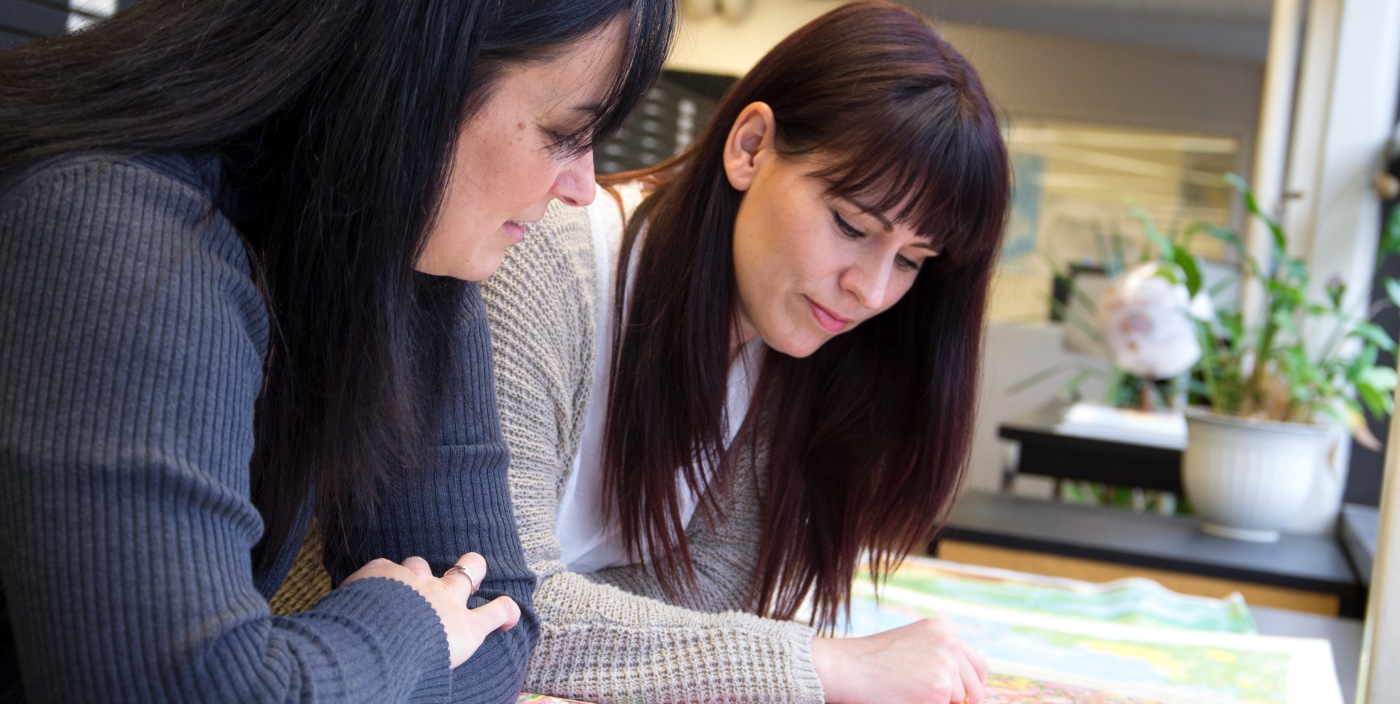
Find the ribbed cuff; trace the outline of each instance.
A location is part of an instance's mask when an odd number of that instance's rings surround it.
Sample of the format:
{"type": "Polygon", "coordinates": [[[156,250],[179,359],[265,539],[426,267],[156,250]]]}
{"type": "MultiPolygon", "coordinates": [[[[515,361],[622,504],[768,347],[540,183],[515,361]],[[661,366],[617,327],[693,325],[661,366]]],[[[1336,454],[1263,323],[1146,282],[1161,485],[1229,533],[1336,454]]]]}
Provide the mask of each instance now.
{"type": "Polygon", "coordinates": [[[450,656],[445,629],[431,604],[407,584],[383,576],[358,580],[334,590],[303,615],[308,618],[326,619],[345,624],[366,636],[365,646],[372,661],[364,663],[357,676],[366,679],[363,686],[388,690],[384,693],[404,701],[442,702],[448,700],[452,693],[450,656]]]}
{"type": "Polygon", "coordinates": [[[810,702],[817,704],[825,702],[824,690],[816,670],[812,650],[813,639],[817,636],[815,628],[793,621],[771,621],[775,631],[790,640],[792,647],[792,660],[790,665],[794,687],[794,702],[810,702]]]}

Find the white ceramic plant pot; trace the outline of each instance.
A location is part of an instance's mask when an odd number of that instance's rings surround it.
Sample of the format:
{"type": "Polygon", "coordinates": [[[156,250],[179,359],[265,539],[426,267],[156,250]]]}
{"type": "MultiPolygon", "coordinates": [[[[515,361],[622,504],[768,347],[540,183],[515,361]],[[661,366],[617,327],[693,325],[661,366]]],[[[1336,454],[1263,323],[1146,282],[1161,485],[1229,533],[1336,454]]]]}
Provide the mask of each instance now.
{"type": "Polygon", "coordinates": [[[1349,469],[1352,444],[1352,438],[1347,428],[1334,421],[1324,421],[1329,433],[1325,462],[1315,473],[1309,494],[1310,498],[1282,531],[1286,534],[1296,534],[1316,536],[1330,536],[1335,532],[1344,498],[1349,469]]]}
{"type": "Polygon", "coordinates": [[[1313,481],[1325,459],[1331,435],[1323,426],[1251,420],[1219,415],[1198,409],[1187,409],[1188,438],[1182,461],[1184,491],[1201,519],[1201,530],[1215,536],[1258,542],[1277,542],[1282,528],[1289,525],[1310,498],[1313,481]]]}

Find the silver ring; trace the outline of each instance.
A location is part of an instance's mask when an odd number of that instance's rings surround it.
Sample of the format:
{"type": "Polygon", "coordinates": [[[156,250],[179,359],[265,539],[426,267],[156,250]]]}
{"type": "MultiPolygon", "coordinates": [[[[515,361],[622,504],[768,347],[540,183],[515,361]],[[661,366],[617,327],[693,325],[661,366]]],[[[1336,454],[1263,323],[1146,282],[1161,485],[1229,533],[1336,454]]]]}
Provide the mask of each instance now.
{"type": "Polygon", "coordinates": [[[461,565],[453,565],[445,571],[444,576],[453,570],[458,570],[468,579],[470,586],[469,595],[474,594],[477,590],[477,584],[475,579],[469,570],[465,567],[461,565]]]}

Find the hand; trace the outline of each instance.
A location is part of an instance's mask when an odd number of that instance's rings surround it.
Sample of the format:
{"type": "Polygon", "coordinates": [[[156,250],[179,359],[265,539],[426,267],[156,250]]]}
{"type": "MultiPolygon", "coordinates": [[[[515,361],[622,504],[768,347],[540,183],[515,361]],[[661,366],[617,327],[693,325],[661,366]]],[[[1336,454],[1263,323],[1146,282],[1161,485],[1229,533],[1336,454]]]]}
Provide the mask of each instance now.
{"type": "Polygon", "coordinates": [[[843,704],[874,702],[945,704],[978,704],[982,699],[987,670],[985,659],[953,633],[952,627],[938,619],[924,619],[914,623],[871,636],[856,638],[818,638],[813,641],[813,659],[828,702],[843,704]]]}
{"type": "Polygon", "coordinates": [[[427,562],[419,557],[409,557],[400,564],[381,558],[373,560],[346,578],[342,585],[369,577],[384,577],[408,584],[432,605],[445,629],[448,639],[451,667],[455,669],[469,658],[492,631],[510,629],[519,621],[520,608],[510,597],[502,596],[476,609],[467,609],[466,601],[486,575],[486,560],[478,553],[466,553],[455,563],[465,568],[472,574],[470,579],[459,570],[450,568],[442,578],[433,577],[427,562]]]}

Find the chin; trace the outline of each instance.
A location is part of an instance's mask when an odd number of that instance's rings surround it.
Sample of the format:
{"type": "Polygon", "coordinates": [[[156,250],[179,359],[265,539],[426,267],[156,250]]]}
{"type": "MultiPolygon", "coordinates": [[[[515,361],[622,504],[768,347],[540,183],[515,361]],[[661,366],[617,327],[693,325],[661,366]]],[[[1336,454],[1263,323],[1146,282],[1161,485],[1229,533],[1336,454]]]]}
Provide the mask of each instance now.
{"type": "Polygon", "coordinates": [[[491,257],[486,261],[477,261],[468,263],[459,270],[453,273],[453,277],[467,281],[481,281],[487,279],[498,270],[503,262],[504,257],[503,253],[491,257]]]}
{"type": "Polygon", "coordinates": [[[792,340],[772,342],[768,338],[764,338],[765,343],[771,348],[788,356],[799,359],[808,357],[815,353],[829,338],[818,340],[792,340]]]}

